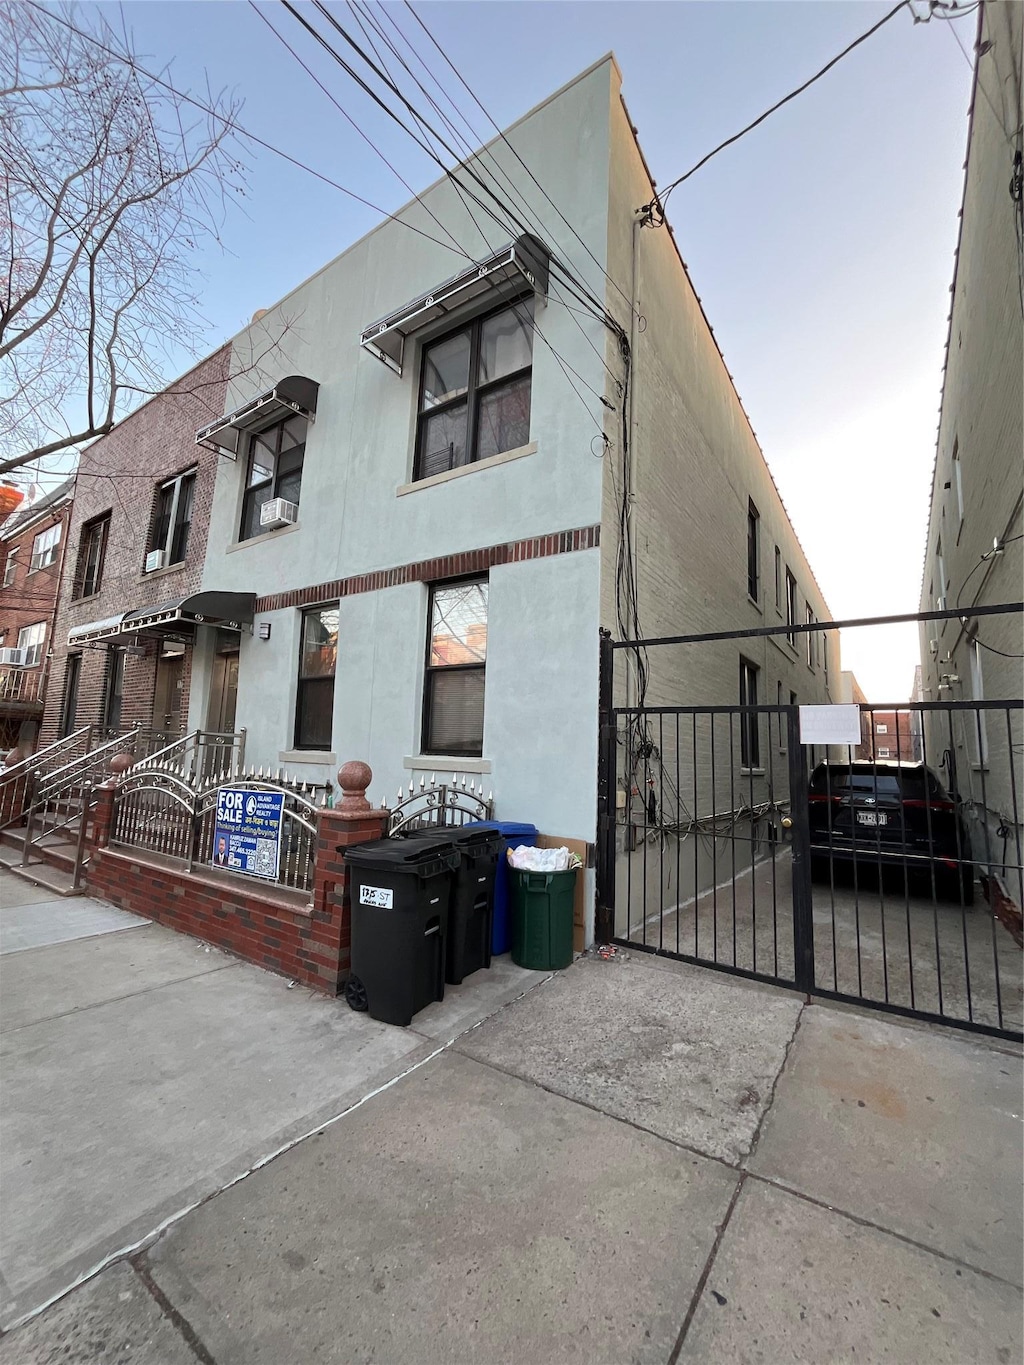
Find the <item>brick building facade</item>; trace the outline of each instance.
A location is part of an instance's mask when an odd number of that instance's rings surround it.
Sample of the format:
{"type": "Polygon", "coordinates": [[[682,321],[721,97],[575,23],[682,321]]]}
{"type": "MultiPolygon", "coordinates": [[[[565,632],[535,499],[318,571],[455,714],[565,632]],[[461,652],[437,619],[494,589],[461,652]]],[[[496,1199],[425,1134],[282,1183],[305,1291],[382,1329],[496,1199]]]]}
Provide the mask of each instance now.
{"type": "Polygon", "coordinates": [[[74,493],[74,479],[70,479],[29,507],[8,517],[0,530],[0,748],[0,753],[10,750],[22,736],[29,742],[42,717],[54,638],[54,623],[74,493]],[[11,656],[10,650],[21,650],[19,656],[11,656]]]}
{"type": "Polygon", "coordinates": [[[51,675],[41,735],[43,744],[86,724],[120,727],[139,725],[172,739],[184,729],[188,717],[193,627],[180,609],[200,587],[218,457],[195,444],[195,431],[223,406],[229,351],[225,347],[211,355],[82,452],[54,633],[51,675]]]}

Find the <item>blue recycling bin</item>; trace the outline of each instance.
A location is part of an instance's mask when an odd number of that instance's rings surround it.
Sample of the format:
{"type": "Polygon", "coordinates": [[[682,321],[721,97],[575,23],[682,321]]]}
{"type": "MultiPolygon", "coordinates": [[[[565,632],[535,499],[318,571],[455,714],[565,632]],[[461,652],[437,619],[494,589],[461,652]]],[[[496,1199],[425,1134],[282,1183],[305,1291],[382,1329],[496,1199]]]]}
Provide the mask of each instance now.
{"type": "Polygon", "coordinates": [[[485,821],[481,822],[470,822],[465,828],[484,827],[497,831],[504,840],[497,868],[494,893],[492,937],[492,951],[495,955],[510,952],[511,945],[509,869],[506,853],[508,847],[526,846],[535,847],[538,830],[533,824],[508,821],[485,821]]]}

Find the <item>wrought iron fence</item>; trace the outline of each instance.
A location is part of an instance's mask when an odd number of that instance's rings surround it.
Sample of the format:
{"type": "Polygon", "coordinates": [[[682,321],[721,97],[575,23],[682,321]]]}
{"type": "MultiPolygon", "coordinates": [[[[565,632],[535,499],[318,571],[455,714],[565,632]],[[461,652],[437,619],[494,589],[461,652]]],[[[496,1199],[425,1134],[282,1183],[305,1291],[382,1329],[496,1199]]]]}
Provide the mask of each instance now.
{"type": "Polygon", "coordinates": [[[388,835],[463,826],[469,823],[490,819],[493,812],[493,792],[484,797],[482,783],[479,787],[475,778],[453,774],[450,782],[438,783],[434,774],[428,783],[422,776],[418,784],[411,780],[408,789],[399,788],[398,799],[393,807],[389,807],[387,799],[382,800],[380,808],[389,810],[388,835]]]}
{"type": "Polygon", "coordinates": [[[215,848],[218,789],[226,784],[244,791],[280,793],[283,797],[280,855],[276,870],[269,869],[265,880],[285,888],[310,892],[313,884],[319,810],[327,806],[328,793],[284,774],[241,773],[221,774],[212,782],[204,782],[172,765],[143,767],[133,770],[119,786],[115,795],[110,844],[136,849],[183,863],[190,871],[197,865],[216,866],[215,848]]]}

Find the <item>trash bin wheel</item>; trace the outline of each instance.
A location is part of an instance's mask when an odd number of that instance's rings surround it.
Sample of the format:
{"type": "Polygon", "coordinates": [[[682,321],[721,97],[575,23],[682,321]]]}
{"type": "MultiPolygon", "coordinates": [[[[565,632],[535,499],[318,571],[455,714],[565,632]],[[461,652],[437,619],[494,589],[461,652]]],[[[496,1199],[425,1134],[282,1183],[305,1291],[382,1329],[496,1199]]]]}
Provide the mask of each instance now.
{"type": "Polygon", "coordinates": [[[350,975],[345,986],[345,998],[351,1009],[360,1012],[365,1012],[368,1008],[368,1001],[365,987],[360,979],[354,975],[350,975]]]}

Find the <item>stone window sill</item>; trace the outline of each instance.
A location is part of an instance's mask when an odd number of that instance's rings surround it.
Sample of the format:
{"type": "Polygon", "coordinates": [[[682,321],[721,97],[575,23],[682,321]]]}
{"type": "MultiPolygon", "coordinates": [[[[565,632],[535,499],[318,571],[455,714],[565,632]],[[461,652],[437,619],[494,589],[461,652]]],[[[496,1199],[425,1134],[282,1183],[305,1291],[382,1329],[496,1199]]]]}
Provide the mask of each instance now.
{"type": "Polygon", "coordinates": [[[268,531],[229,545],[225,548],[225,553],[233,553],[294,532],[300,529],[300,522],[268,531]]]}
{"type": "Polygon", "coordinates": [[[538,447],[535,441],[520,447],[450,470],[398,487],[395,495],[400,497],[424,489],[439,485],[475,472],[495,467],[536,453],[538,447]]]}
{"type": "Polygon", "coordinates": [[[179,562],[160,569],[142,573],[139,577],[137,581],[141,583],[157,579],[165,578],[184,571],[186,564],[185,559],[179,562]]]}
{"type": "Polygon", "coordinates": [[[335,752],[307,750],[279,751],[278,762],[283,764],[298,765],[302,764],[333,765],[337,763],[337,757],[335,752]]]}
{"type": "Polygon", "coordinates": [[[438,755],[420,755],[406,758],[402,762],[405,769],[417,771],[430,771],[442,776],[457,772],[487,774],[491,772],[491,761],[478,757],[465,757],[438,755]]]}

